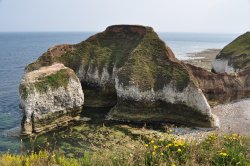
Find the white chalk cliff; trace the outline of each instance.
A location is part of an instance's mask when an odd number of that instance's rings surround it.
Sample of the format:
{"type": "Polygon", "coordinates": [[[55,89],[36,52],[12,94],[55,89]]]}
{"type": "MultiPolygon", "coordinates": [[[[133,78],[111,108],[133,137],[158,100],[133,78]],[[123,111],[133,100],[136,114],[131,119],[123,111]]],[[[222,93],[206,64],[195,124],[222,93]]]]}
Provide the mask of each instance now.
{"type": "Polygon", "coordinates": [[[31,72],[25,73],[24,77],[21,82],[20,86],[21,106],[24,112],[24,116],[22,124],[22,133],[30,135],[30,134],[35,133],[46,132],[54,128],[66,125],[70,121],[79,119],[79,114],[81,111],[84,101],[84,96],[81,85],[79,80],[76,76],[73,70],[66,67],[62,64],[54,64],[47,67],[42,67],[39,69],[31,72]]]}

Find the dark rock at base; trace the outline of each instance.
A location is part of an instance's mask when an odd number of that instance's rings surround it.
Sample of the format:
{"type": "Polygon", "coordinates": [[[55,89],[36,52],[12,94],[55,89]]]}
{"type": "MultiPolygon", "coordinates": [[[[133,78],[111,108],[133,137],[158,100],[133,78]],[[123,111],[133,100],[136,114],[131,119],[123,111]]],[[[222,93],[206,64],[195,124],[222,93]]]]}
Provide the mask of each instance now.
{"type": "Polygon", "coordinates": [[[107,116],[108,121],[109,120],[122,121],[135,122],[152,123],[165,122],[169,123],[180,124],[188,126],[197,126],[209,128],[218,127],[218,119],[213,115],[210,117],[201,113],[199,111],[182,104],[181,103],[177,104],[166,103],[161,101],[157,101],[152,103],[146,103],[131,101],[124,101],[120,102],[114,107],[113,107],[107,116]]]}

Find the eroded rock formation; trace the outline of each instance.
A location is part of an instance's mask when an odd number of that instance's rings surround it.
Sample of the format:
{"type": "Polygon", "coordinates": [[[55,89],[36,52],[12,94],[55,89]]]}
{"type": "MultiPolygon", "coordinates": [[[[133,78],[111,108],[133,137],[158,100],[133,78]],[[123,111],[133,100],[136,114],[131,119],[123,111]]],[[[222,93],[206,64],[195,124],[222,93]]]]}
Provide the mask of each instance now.
{"type": "Polygon", "coordinates": [[[217,73],[224,73],[224,72],[228,73],[232,73],[241,71],[250,68],[250,32],[248,32],[240,36],[233,41],[222,49],[218,55],[216,57],[212,64],[212,70],[217,73]]]}
{"type": "Polygon", "coordinates": [[[150,27],[122,25],[108,27],[104,32],[99,33],[76,45],[64,45],[56,46],[50,49],[45,53],[35,62],[27,66],[26,72],[35,71],[44,66],[49,66],[55,63],[62,63],[66,66],[74,70],[81,82],[85,97],[85,105],[95,107],[113,107],[108,116],[109,119],[117,120],[155,122],[164,121],[204,127],[218,127],[218,120],[212,113],[209,105],[196,79],[185,65],[178,61],[172,52],[150,27]]]}
{"type": "Polygon", "coordinates": [[[30,72],[26,73],[20,84],[20,88],[21,106],[24,112],[24,115],[22,123],[22,134],[26,134],[29,135],[35,133],[45,132],[57,127],[67,125],[68,121],[77,120],[82,109],[84,98],[83,93],[80,82],[73,70],[66,67],[62,64],[54,64],[47,67],[42,67],[37,70],[30,72]]]}

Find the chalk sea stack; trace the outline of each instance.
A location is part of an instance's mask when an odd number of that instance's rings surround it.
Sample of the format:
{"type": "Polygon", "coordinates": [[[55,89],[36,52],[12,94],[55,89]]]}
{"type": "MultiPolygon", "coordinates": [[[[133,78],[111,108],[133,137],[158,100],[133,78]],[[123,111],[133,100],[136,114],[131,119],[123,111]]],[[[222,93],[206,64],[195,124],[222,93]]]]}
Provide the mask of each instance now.
{"type": "Polygon", "coordinates": [[[248,32],[240,36],[233,41],[222,49],[218,55],[216,57],[212,64],[212,70],[217,73],[225,73],[223,72],[229,73],[233,73],[248,69],[250,69],[250,32],[248,32]]]}
{"type": "Polygon", "coordinates": [[[22,122],[22,134],[29,135],[35,133],[45,132],[57,127],[63,126],[67,125],[69,121],[75,120],[79,119],[79,113],[81,112],[84,99],[83,93],[80,82],[74,71],[66,67],[62,64],[54,64],[47,67],[42,67],[37,70],[27,73],[25,75],[21,82],[19,89],[21,98],[21,106],[24,111],[24,116],[22,122]]]}
{"type": "Polygon", "coordinates": [[[30,64],[26,67],[26,76],[31,72],[35,72],[48,67],[52,67],[54,63],[61,63],[75,72],[81,83],[84,94],[84,105],[90,107],[110,107],[111,109],[106,118],[112,120],[116,120],[140,122],[171,122],[195,126],[206,127],[219,127],[218,120],[211,112],[211,109],[196,79],[188,67],[183,63],[177,60],[171,50],[158,36],[151,27],[147,27],[134,25],[117,25],[109,27],[103,32],[97,34],[78,44],[72,45],[61,45],[51,48],[34,62],[30,64]]]}

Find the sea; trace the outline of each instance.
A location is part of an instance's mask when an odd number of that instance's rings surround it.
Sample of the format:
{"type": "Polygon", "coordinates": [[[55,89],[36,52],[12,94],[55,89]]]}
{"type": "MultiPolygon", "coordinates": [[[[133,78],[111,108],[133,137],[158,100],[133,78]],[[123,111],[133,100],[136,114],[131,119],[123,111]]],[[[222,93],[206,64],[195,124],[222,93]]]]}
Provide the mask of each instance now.
{"type": "MultiPolygon", "coordinates": [[[[51,47],[60,44],[73,44],[84,40],[97,32],[15,32],[11,33],[3,32],[0,35],[0,153],[3,152],[19,153],[21,148],[21,140],[19,136],[22,113],[19,108],[19,98],[18,87],[24,73],[24,69],[26,65],[36,60],[44,52],[51,47]]],[[[161,32],[158,33],[160,37],[173,51],[178,59],[183,60],[188,58],[187,54],[189,53],[202,51],[208,49],[221,49],[240,34],[218,34],[196,33],[165,33],[161,32]]]]}

